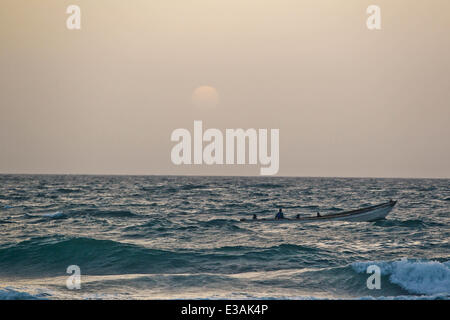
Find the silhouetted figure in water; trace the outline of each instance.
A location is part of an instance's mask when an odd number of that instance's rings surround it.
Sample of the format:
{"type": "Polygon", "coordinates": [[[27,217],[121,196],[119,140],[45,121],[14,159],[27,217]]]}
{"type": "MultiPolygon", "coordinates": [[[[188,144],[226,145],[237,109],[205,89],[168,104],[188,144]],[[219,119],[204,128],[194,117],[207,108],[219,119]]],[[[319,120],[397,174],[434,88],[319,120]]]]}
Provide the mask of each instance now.
{"type": "Polygon", "coordinates": [[[317,213],[317,217],[321,217],[320,213],[318,211],[317,213]]]}
{"type": "Polygon", "coordinates": [[[300,219],[300,214],[297,214],[296,217],[296,219],[300,219]]]}
{"type": "Polygon", "coordinates": [[[256,214],[253,214],[253,218],[251,219],[256,220],[257,218],[256,214]]]}
{"type": "Polygon", "coordinates": [[[275,219],[282,219],[284,218],[284,214],[282,210],[282,209],[281,207],[275,217],[275,219]]]}

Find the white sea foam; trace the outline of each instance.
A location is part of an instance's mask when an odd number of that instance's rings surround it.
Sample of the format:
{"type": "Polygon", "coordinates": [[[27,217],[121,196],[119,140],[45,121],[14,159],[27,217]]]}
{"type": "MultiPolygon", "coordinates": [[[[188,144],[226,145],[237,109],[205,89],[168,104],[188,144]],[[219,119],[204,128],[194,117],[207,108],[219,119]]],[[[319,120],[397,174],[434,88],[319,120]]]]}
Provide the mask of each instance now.
{"type": "Polygon", "coordinates": [[[42,216],[52,218],[57,218],[62,216],[65,214],[61,211],[58,211],[54,213],[47,213],[42,215],[42,216]]]}
{"type": "Polygon", "coordinates": [[[443,262],[433,261],[406,260],[394,261],[391,262],[381,261],[357,262],[352,264],[353,269],[359,273],[365,273],[369,265],[377,265],[381,270],[381,275],[388,276],[390,282],[398,285],[409,292],[415,294],[438,295],[450,295],[450,261],[443,262]]]}
{"type": "Polygon", "coordinates": [[[24,288],[2,287],[4,288],[0,288],[0,300],[26,300],[47,299],[50,295],[50,294],[46,292],[40,290],[36,292],[31,293],[26,291],[30,291],[25,288],[24,288]]]}

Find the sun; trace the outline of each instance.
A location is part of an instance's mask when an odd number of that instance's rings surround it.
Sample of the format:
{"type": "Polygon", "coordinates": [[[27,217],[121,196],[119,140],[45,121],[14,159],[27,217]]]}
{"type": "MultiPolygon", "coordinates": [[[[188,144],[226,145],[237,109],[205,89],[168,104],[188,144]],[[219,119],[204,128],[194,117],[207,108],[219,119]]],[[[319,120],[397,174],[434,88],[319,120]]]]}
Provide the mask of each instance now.
{"type": "Polygon", "coordinates": [[[202,108],[214,108],[218,106],[219,102],[219,95],[217,89],[213,87],[204,85],[206,86],[200,86],[198,87],[193,91],[191,99],[192,99],[192,103],[197,107],[202,108]]]}

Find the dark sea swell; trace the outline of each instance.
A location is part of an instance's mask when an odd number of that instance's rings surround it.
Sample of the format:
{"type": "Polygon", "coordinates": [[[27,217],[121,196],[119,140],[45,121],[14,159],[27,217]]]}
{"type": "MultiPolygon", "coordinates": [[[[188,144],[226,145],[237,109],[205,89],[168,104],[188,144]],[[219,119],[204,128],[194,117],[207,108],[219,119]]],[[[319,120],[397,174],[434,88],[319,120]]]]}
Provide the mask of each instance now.
{"type": "Polygon", "coordinates": [[[341,298],[448,299],[450,294],[450,237],[449,218],[450,180],[425,179],[270,178],[142,176],[53,176],[1,175],[0,182],[0,299],[21,298],[256,298],[341,298]],[[369,223],[257,224],[241,223],[238,219],[256,214],[260,217],[272,217],[279,206],[283,206],[286,216],[324,214],[380,203],[392,198],[400,201],[386,220],[369,223]],[[84,285],[82,290],[72,291],[65,288],[68,265],[80,266],[84,285]],[[381,290],[367,289],[367,267],[374,264],[381,268],[381,290]]]}

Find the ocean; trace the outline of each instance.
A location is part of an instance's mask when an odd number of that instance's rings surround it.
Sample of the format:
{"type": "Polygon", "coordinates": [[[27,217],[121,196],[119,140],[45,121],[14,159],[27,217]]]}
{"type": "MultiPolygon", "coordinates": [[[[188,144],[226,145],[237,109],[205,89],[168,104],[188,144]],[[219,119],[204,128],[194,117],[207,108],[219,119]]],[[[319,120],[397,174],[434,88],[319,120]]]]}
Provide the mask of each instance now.
{"type": "Polygon", "coordinates": [[[264,177],[136,176],[30,175],[0,175],[0,299],[450,299],[450,179],[308,178],[264,177]],[[273,217],[281,206],[286,217],[315,215],[318,210],[323,215],[385,202],[391,199],[399,201],[385,220],[375,222],[247,223],[238,220],[257,214],[259,219],[273,217]],[[369,289],[367,267],[375,264],[381,270],[380,289],[369,289]],[[80,271],[80,289],[68,289],[66,283],[71,274],[67,273],[67,267],[77,265],[80,271]]]}

